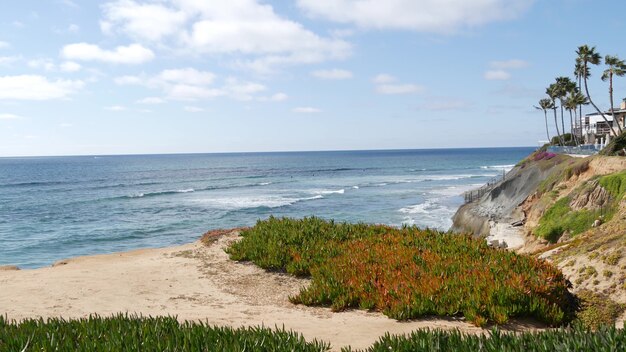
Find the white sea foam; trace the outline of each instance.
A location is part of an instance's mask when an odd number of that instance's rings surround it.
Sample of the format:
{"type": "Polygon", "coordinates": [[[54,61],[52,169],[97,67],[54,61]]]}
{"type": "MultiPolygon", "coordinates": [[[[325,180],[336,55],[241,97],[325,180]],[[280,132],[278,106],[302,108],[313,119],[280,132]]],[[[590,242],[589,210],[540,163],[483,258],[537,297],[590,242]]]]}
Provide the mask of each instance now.
{"type": "Polygon", "coordinates": [[[476,183],[474,184],[458,186],[453,186],[431,190],[429,193],[437,195],[447,196],[449,197],[462,195],[464,193],[482,186],[484,184],[476,183]]]}
{"type": "Polygon", "coordinates": [[[340,189],[338,190],[312,190],[311,193],[313,194],[320,195],[339,194],[343,194],[345,193],[345,189],[340,189]]]}
{"type": "Polygon", "coordinates": [[[353,189],[358,189],[361,187],[357,186],[352,186],[353,189]]]}
{"type": "Polygon", "coordinates": [[[440,203],[441,198],[431,198],[433,199],[428,199],[422,203],[402,208],[398,210],[400,213],[405,214],[402,223],[408,225],[416,225],[422,227],[434,228],[446,231],[451,225],[451,218],[455,210],[452,208],[440,203]]]}
{"type": "Polygon", "coordinates": [[[508,164],[506,165],[497,165],[485,166],[481,166],[481,169],[491,169],[504,170],[507,172],[516,166],[513,164],[508,164]]]}
{"type": "Polygon", "coordinates": [[[300,198],[293,198],[277,196],[250,196],[228,197],[218,198],[202,199],[197,201],[222,209],[229,210],[251,209],[264,207],[269,208],[277,208],[292,205],[299,202],[320,199],[324,198],[321,194],[316,196],[300,198]]]}
{"type": "Polygon", "coordinates": [[[264,186],[272,184],[272,182],[260,182],[262,183],[258,183],[257,185],[262,186],[264,186]]]}
{"type": "Polygon", "coordinates": [[[190,189],[185,189],[177,190],[176,193],[188,193],[196,191],[192,188],[188,188],[190,189]]]}

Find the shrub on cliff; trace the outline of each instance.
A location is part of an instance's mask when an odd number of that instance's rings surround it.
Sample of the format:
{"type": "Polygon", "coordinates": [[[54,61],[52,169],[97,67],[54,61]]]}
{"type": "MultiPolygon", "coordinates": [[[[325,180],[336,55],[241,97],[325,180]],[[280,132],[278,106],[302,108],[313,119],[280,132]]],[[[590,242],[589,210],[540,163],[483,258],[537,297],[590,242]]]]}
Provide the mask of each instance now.
{"type": "Polygon", "coordinates": [[[330,306],[336,311],[351,308],[374,309],[400,321],[429,315],[450,316],[462,315],[479,326],[492,322],[501,324],[516,316],[532,316],[551,325],[563,324],[571,320],[574,309],[565,278],[557,268],[541,260],[489,247],[484,240],[460,235],[443,234],[433,230],[410,227],[399,229],[386,226],[327,222],[316,218],[306,218],[301,220],[270,218],[241,233],[244,238],[227,249],[233,260],[249,260],[267,269],[280,270],[297,275],[311,275],[311,285],[303,290],[291,301],[308,305],[330,306]]]}

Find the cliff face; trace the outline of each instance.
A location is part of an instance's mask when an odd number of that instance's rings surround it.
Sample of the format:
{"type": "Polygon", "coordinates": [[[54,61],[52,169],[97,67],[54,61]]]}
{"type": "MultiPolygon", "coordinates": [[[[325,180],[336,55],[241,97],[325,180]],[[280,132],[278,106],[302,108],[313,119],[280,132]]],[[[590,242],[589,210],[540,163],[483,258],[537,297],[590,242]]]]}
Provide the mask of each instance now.
{"type": "Polygon", "coordinates": [[[453,230],[459,232],[469,232],[479,236],[506,241],[510,233],[497,237],[504,230],[513,230],[522,242],[519,246],[513,246],[516,251],[538,256],[555,263],[572,283],[574,292],[586,290],[605,295],[617,302],[626,303],[626,158],[620,157],[595,156],[583,159],[560,156],[544,158],[537,154],[533,154],[523,161],[506,175],[506,179],[500,183],[478,200],[464,205],[458,210],[453,219],[453,230]],[[512,227],[514,222],[521,226],[512,227]]]}
{"type": "Polygon", "coordinates": [[[461,206],[454,216],[453,221],[452,232],[468,232],[478,236],[489,236],[491,227],[490,221],[500,223],[525,222],[525,214],[520,206],[530,195],[537,191],[539,186],[554,170],[559,164],[570,158],[561,156],[549,160],[538,162],[524,162],[514,167],[506,176],[504,180],[495,185],[493,189],[478,200],[461,206]]]}

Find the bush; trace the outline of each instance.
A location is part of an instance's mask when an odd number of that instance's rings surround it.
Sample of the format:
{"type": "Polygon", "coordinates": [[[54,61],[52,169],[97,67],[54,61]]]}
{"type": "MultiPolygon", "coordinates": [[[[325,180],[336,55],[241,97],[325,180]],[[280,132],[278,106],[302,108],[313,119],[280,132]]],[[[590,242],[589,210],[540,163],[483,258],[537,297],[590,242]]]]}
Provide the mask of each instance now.
{"type": "Polygon", "coordinates": [[[273,330],[263,327],[255,327],[234,329],[227,327],[213,327],[198,323],[180,323],[173,317],[152,317],[146,318],[119,314],[108,318],[93,316],[77,320],[51,319],[30,319],[19,322],[10,322],[0,315],[0,351],[155,351],[328,351],[330,347],[329,343],[315,341],[307,343],[302,335],[282,329],[273,330]]]}
{"type": "Polygon", "coordinates": [[[577,315],[577,321],[587,328],[596,329],[604,325],[614,325],[615,321],[624,310],[623,306],[613,301],[605,295],[587,290],[582,290],[577,295],[580,302],[580,311],[577,315]]]}
{"type": "Polygon", "coordinates": [[[622,156],[626,155],[625,151],[626,149],[626,131],[620,135],[612,139],[608,145],[600,152],[601,155],[614,156],[622,156]]]}
{"type": "Polygon", "coordinates": [[[307,218],[300,220],[270,218],[243,232],[243,238],[227,250],[235,260],[250,260],[262,267],[274,270],[283,270],[296,275],[311,275],[312,283],[291,300],[295,303],[329,306],[335,311],[351,308],[373,309],[399,320],[406,320],[430,315],[449,316],[462,315],[480,327],[490,322],[501,324],[516,316],[532,316],[551,325],[558,325],[570,321],[574,309],[565,278],[558,269],[544,261],[489,247],[484,240],[462,235],[443,234],[433,230],[421,230],[415,227],[391,228],[387,226],[326,222],[317,218],[307,218]]]}

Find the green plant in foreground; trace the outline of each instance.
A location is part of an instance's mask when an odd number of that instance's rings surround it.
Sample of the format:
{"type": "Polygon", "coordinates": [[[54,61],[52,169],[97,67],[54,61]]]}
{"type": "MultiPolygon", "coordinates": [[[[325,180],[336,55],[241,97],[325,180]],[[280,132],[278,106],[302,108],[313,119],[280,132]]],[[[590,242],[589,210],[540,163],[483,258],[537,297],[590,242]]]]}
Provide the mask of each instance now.
{"type": "MultiPolygon", "coordinates": [[[[490,352],[498,352],[502,351],[517,352],[590,351],[610,352],[626,350],[626,329],[618,329],[613,326],[602,326],[592,331],[578,325],[574,327],[540,332],[504,333],[494,328],[489,334],[475,335],[464,334],[458,331],[431,331],[427,330],[415,331],[408,335],[394,335],[386,334],[365,351],[370,352],[419,352],[442,351],[469,352],[479,351],[490,352]]],[[[352,351],[348,348],[344,348],[345,352],[352,351]]]]}
{"type": "Polygon", "coordinates": [[[0,315],[0,351],[148,351],[304,351],[326,351],[330,349],[329,343],[316,341],[307,342],[300,334],[282,329],[270,329],[263,327],[254,327],[234,329],[229,327],[216,327],[190,322],[180,323],[173,317],[139,317],[120,314],[112,317],[104,318],[97,316],[76,320],[52,319],[30,319],[19,322],[10,322],[0,315]]]}
{"type": "Polygon", "coordinates": [[[407,227],[401,229],[375,225],[336,223],[315,218],[295,219],[279,219],[271,217],[242,232],[242,240],[233,244],[227,251],[234,260],[249,260],[266,269],[285,271],[290,274],[312,276],[311,284],[291,300],[296,304],[331,306],[335,311],[351,308],[378,310],[395,319],[404,320],[430,315],[447,316],[462,315],[477,325],[484,325],[490,322],[501,324],[516,316],[532,316],[554,326],[565,323],[572,318],[574,309],[565,278],[557,268],[541,260],[489,247],[484,240],[468,236],[445,234],[432,230],[407,227]]]}

